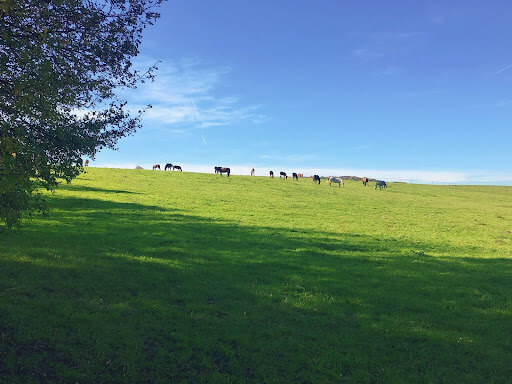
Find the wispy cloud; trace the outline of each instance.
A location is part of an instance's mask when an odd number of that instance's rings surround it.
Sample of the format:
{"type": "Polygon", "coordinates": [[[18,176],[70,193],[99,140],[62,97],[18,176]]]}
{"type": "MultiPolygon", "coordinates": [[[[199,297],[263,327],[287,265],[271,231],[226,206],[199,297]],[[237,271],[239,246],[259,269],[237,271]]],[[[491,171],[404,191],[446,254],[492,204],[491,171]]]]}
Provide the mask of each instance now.
{"type": "MultiPolygon", "coordinates": [[[[161,127],[178,126],[182,129],[201,128],[230,125],[246,120],[256,123],[266,118],[261,111],[262,105],[243,105],[239,96],[221,94],[223,90],[223,81],[230,71],[229,67],[209,68],[202,68],[198,60],[192,59],[185,59],[179,62],[161,62],[157,64],[158,68],[155,81],[142,84],[135,90],[124,90],[121,95],[129,101],[130,108],[135,112],[151,103],[152,107],[143,116],[144,121],[156,122],[161,127]]],[[[141,68],[146,68],[156,62],[146,58],[138,60],[136,64],[141,68]]]]}
{"type": "Polygon", "coordinates": [[[498,75],[512,68],[512,64],[508,65],[500,69],[494,73],[494,75],[498,75]]]}

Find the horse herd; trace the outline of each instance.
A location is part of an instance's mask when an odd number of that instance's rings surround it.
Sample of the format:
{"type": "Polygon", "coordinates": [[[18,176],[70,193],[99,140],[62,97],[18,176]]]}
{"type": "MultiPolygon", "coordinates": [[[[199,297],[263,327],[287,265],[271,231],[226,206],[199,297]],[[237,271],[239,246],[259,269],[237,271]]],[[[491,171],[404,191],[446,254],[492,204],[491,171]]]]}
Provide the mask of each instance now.
{"type": "MultiPolygon", "coordinates": [[[[333,183],[338,185],[338,187],[344,186],[344,180],[340,177],[328,177],[327,181],[330,187],[333,183]]],[[[225,172],[229,178],[231,172],[230,168],[226,167],[214,166],[214,172],[222,176],[225,172]]],[[[182,171],[182,167],[178,165],[174,165],[170,163],[167,163],[164,168],[166,172],[168,170],[175,171],[173,170],[182,171]]],[[[378,187],[381,190],[387,187],[386,181],[377,181],[375,185],[375,191],[378,187]]],[[[321,179],[319,175],[310,176],[315,184],[321,184],[321,179]]],[[[301,173],[292,172],[292,176],[295,181],[305,176],[301,173]]],[[[278,176],[287,180],[288,176],[286,172],[281,171],[278,176]]],[[[362,182],[364,186],[367,186],[369,179],[366,177],[362,177],[362,182]]],[[[153,170],[157,169],[160,170],[160,164],[153,164],[153,170]]],[[[269,171],[270,178],[274,178],[274,171],[269,171]]],[[[251,176],[255,176],[255,170],[254,167],[251,171],[251,176]]]]}
{"type": "MultiPolygon", "coordinates": [[[[174,165],[170,163],[166,163],[164,169],[165,171],[169,170],[174,171],[172,170],[182,171],[182,167],[178,165],[174,165]]],[[[154,164],[153,166],[153,170],[157,169],[160,170],[161,170],[160,164],[154,164]]]]}

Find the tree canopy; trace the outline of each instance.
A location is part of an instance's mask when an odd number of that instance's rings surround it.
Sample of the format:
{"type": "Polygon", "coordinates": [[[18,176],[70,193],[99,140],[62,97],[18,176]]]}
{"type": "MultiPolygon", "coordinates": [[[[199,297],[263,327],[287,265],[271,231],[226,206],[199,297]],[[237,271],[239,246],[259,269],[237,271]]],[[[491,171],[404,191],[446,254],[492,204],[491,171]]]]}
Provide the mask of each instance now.
{"type": "Polygon", "coordinates": [[[115,148],[116,141],[140,128],[140,112],[134,116],[127,109],[127,102],[116,95],[116,90],[126,87],[133,88],[140,82],[152,78],[154,66],[143,73],[132,68],[132,60],[139,52],[143,31],[160,16],[156,11],[162,0],[0,0],[0,218],[9,226],[19,224],[23,212],[42,207],[35,191],[40,187],[55,188],[60,178],[69,181],[81,172],[83,156],[92,157],[102,148],[115,148]]]}

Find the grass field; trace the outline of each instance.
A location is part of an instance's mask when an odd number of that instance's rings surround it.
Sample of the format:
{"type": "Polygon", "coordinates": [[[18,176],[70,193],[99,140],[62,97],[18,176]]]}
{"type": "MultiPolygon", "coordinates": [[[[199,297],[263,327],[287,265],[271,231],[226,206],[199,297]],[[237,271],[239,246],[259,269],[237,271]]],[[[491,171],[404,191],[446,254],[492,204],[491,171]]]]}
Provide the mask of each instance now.
{"type": "Polygon", "coordinates": [[[49,196],[50,216],[36,216],[17,231],[0,233],[0,383],[58,382],[67,383],[440,383],[511,383],[512,376],[512,187],[470,186],[441,186],[394,184],[382,192],[348,181],[344,188],[313,185],[310,179],[290,180],[157,171],[93,169],[49,196]]]}

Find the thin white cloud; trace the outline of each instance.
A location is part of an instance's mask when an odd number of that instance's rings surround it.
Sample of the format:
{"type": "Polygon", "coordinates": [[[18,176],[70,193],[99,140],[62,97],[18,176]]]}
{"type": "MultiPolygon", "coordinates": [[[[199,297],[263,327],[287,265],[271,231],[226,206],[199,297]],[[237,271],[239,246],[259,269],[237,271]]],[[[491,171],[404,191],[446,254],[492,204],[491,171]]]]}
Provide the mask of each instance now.
{"type": "Polygon", "coordinates": [[[511,64],[509,65],[508,65],[500,69],[493,74],[496,75],[497,75],[502,73],[512,68],[512,64],[511,64]]]}
{"type": "MultiPolygon", "coordinates": [[[[161,62],[157,64],[158,70],[154,81],[141,84],[136,90],[124,90],[120,95],[128,100],[131,110],[136,111],[149,104],[153,105],[143,116],[143,120],[166,130],[170,126],[178,126],[182,129],[205,128],[232,125],[244,120],[255,122],[262,121],[266,117],[260,112],[262,105],[243,105],[238,95],[219,95],[223,90],[223,79],[230,71],[228,67],[212,68],[201,68],[198,59],[185,59],[179,62],[161,62]]],[[[137,60],[136,67],[146,68],[156,62],[146,58],[137,60]]]]}

